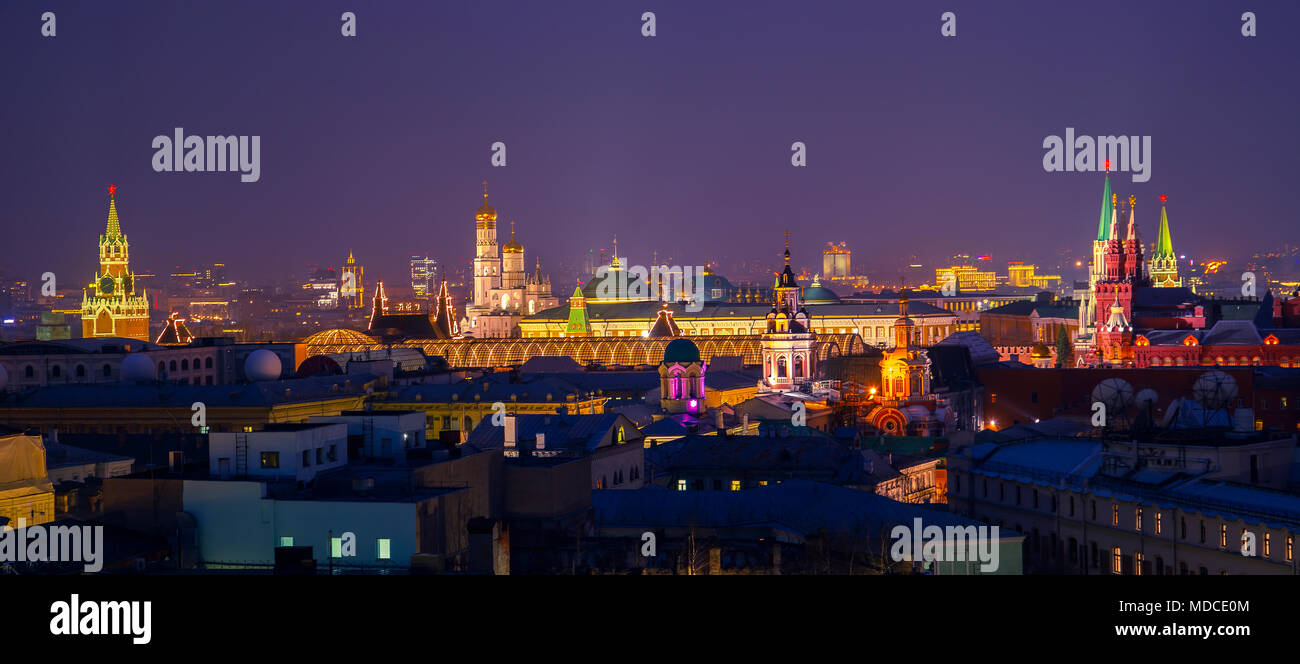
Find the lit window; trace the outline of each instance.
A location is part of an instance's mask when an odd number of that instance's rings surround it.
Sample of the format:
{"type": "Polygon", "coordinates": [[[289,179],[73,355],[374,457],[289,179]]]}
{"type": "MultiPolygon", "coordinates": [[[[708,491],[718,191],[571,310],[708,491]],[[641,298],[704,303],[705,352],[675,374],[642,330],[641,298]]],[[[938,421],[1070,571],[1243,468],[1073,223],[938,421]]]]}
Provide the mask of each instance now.
{"type": "Polygon", "coordinates": [[[730,484],[732,491],[737,491],[741,490],[741,480],[732,480],[730,484]]]}
{"type": "Polygon", "coordinates": [[[1135,575],[1142,575],[1143,557],[1142,552],[1137,552],[1134,554],[1135,568],[1135,575]]]}
{"type": "Polygon", "coordinates": [[[1135,519],[1135,530],[1142,531],[1142,526],[1143,508],[1139,506],[1136,508],[1135,519]]]}
{"type": "Polygon", "coordinates": [[[1118,525],[1119,521],[1119,513],[1117,504],[1113,503],[1112,506],[1112,525],[1118,525]]]}
{"type": "Polygon", "coordinates": [[[1158,511],[1155,516],[1155,533],[1158,535],[1162,534],[1162,514],[1158,511]]]}
{"type": "Polygon", "coordinates": [[[680,491],[687,491],[687,481],[684,479],[679,479],[677,482],[677,489],[680,491]]]}
{"type": "Polygon", "coordinates": [[[284,547],[290,547],[294,545],[294,538],[289,536],[283,536],[279,538],[279,546],[284,547]]]}
{"type": "Polygon", "coordinates": [[[1266,532],[1263,535],[1263,557],[1269,557],[1271,549],[1270,542],[1270,534],[1266,532]]]}
{"type": "Polygon", "coordinates": [[[1220,547],[1227,547],[1227,529],[1226,524],[1221,524],[1220,529],[1220,547]]]}
{"type": "Polygon", "coordinates": [[[1113,555],[1112,572],[1115,574],[1122,574],[1123,568],[1123,558],[1121,550],[1119,547],[1113,547],[1113,555]]]}
{"type": "Polygon", "coordinates": [[[391,558],[390,545],[390,540],[385,538],[377,539],[377,558],[383,560],[387,560],[391,558]]]}
{"type": "Polygon", "coordinates": [[[260,456],[261,468],[268,469],[280,468],[279,452],[262,452],[260,456]]]}

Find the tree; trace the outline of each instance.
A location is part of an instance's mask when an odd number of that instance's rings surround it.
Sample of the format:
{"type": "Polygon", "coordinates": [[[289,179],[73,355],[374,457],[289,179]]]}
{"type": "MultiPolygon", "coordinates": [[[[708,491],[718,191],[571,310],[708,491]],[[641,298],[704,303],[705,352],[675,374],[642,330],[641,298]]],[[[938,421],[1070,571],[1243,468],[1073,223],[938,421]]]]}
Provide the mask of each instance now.
{"type": "Polygon", "coordinates": [[[1067,330],[1067,326],[1059,326],[1056,342],[1057,358],[1057,367],[1067,367],[1071,365],[1072,345],[1067,330]]]}

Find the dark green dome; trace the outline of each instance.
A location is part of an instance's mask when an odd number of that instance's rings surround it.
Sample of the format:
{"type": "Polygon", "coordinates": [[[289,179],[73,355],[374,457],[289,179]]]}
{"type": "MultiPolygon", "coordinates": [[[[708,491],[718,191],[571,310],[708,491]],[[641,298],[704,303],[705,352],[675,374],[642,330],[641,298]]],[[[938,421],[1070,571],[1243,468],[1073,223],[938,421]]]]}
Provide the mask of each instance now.
{"type": "Polygon", "coordinates": [[[666,363],[674,363],[685,364],[696,363],[701,361],[699,350],[695,343],[686,338],[680,338],[672,341],[665,348],[663,361],[666,363]]]}

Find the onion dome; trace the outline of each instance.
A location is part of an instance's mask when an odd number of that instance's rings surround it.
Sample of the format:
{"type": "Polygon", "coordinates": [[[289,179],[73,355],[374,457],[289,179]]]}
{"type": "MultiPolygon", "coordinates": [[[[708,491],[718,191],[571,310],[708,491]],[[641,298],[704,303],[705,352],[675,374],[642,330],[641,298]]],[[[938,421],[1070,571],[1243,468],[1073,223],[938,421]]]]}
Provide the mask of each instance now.
{"type": "Polygon", "coordinates": [[[695,343],[686,338],[678,338],[669,343],[665,348],[663,362],[683,364],[697,363],[701,361],[699,350],[695,343]]]}
{"type": "Polygon", "coordinates": [[[483,203],[476,211],[475,216],[477,222],[490,222],[494,223],[497,219],[497,213],[495,209],[487,203],[488,195],[486,189],[486,181],[484,182],[483,203]]]}
{"type": "Polygon", "coordinates": [[[511,222],[511,227],[512,227],[510,239],[502,248],[502,253],[524,253],[524,247],[516,240],[513,228],[513,222],[511,222]]]}
{"type": "Polygon", "coordinates": [[[1031,358],[1038,359],[1051,359],[1051,350],[1044,344],[1040,342],[1034,345],[1031,350],[1031,358]]]}

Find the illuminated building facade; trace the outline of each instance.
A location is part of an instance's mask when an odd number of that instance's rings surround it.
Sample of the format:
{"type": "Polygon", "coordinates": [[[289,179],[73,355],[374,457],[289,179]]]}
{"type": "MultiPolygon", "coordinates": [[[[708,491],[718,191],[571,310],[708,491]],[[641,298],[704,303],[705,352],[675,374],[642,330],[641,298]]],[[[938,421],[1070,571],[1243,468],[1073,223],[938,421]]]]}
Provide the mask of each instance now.
{"type": "Polygon", "coordinates": [[[911,346],[911,330],[915,324],[908,316],[909,300],[905,291],[899,299],[899,314],[893,325],[895,344],[893,349],[885,352],[880,362],[881,377],[880,404],[868,416],[870,423],[883,433],[890,435],[941,435],[944,427],[944,413],[932,396],[930,388],[931,368],[927,350],[911,346]]]}
{"type": "Polygon", "coordinates": [[[129,243],[121,228],[115,204],[115,186],[109,185],[110,203],[105,233],[99,237],[99,270],[83,292],[82,313],[82,337],[123,337],[149,341],[149,306],[147,294],[136,295],[135,275],[129,269],[129,243]]]}
{"type": "Polygon", "coordinates": [[[948,283],[955,283],[957,292],[991,292],[997,289],[998,280],[995,271],[983,271],[972,265],[963,265],[955,264],[948,267],[935,268],[935,274],[936,284],[941,288],[948,283]]]}
{"type": "Polygon", "coordinates": [[[1050,290],[1054,288],[1059,284],[1061,279],[1060,275],[1042,275],[1036,273],[1037,266],[1020,262],[1013,262],[1008,265],[1007,285],[1015,287],[1036,288],[1050,290]]]}

